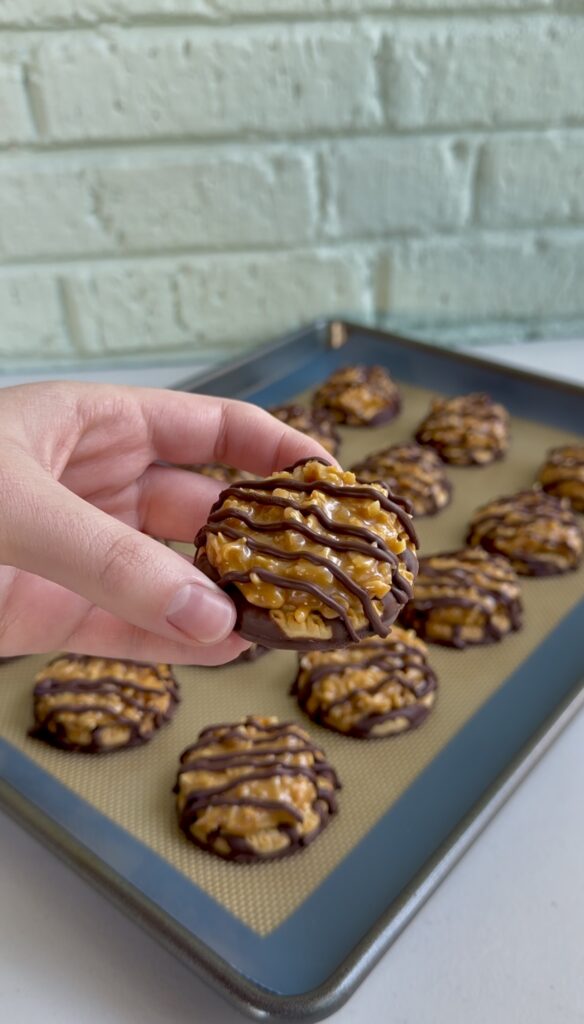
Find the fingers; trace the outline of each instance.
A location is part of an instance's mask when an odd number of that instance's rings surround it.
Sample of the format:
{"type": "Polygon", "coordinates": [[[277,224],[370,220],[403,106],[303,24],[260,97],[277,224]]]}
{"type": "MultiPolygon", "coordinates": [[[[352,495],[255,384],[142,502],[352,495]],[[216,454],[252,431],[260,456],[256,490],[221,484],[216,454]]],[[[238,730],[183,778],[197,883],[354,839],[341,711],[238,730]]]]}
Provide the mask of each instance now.
{"type": "Polygon", "coordinates": [[[197,648],[166,639],[135,627],[94,606],[66,589],[32,574],[5,568],[0,568],[0,656],[41,653],[62,649],[73,652],[144,661],[159,661],[177,664],[215,665],[230,661],[250,645],[233,634],[219,644],[197,648]]]}
{"type": "Polygon", "coordinates": [[[178,644],[209,645],[224,641],[233,629],[236,614],[232,603],[221,590],[177,553],[90,505],[38,469],[20,463],[18,477],[13,473],[3,509],[0,561],[43,577],[77,593],[93,604],[143,630],[178,644]]]}
{"type": "Polygon", "coordinates": [[[267,475],[273,471],[293,464],[300,459],[320,456],[332,462],[331,456],[314,440],[284,424],[257,406],[243,402],[198,395],[142,389],[135,389],[148,423],[155,458],[174,463],[190,463],[213,461],[224,462],[259,475],[267,475]]]}
{"type": "Polygon", "coordinates": [[[141,528],[151,535],[168,540],[192,542],[199,529],[206,521],[211,506],[222,489],[222,485],[213,479],[184,470],[174,469],[153,465],[144,473],[139,482],[140,494],[138,501],[139,520],[141,528]]]}

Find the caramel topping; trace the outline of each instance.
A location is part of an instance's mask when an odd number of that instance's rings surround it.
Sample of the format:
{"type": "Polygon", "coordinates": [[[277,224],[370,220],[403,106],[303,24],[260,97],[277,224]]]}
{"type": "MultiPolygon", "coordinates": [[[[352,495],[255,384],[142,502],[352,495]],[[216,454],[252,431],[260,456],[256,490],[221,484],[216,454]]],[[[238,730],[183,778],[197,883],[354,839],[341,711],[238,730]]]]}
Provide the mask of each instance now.
{"type": "Polygon", "coordinates": [[[196,464],[186,467],[192,471],[216,480],[227,483],[232,483],[241,479],[245,480],[254,478],[252,474],[221,463],[206,463],[204,464],[196,464]]]}
{"type": "Polygon", "coordinates": [[[532,490],[496,499],[477,510],[472,518],[466,541],[472,546],[480,545],[487,551],[498,553],[508,557],[516,571],[524,575],[548,575],[575,569],[581,560],[583,545],[582,531],[566,500],[556,498],[542,491],[532,490]]]}
{"type": "Polygon", "coordinates": [[[338,422],[342,422],[355,426],[365,425],[393,418],[399,412],[401,405],[400,395],[396,385],[384,368],[380,366],[358,366],[344,367],[333,373],[315,393],[313,403],[316,409],[326,409],[338,422]]]}
{"type": "Polygon", "coordinates": [[[414,443],[407,443],[392,446],[371,454],[351,468],[360,480],[367,481],[383,480],[391,491],[407,499],[415,516],[433,515],[446,506],[450,501],[452,489],[439,456],[430,448],[426,448],[414,443]]]}
{"type": "Polygon", "coordinates": [[[324,411],[315,409],[308,409],[296,404],[291,404],[271,407],[268,411],[279,420],[315,439],[319,443],[333,456],[337,454],[340,444],[340,438],[333,422],[324,411]]]}
{"type": "Polygon", "coordinates": [[[210,726],[201,732],[198,741],[183,752],[175,789],[180,826],[187,836],[200,846],[223,857],[243,861],[285,855],[311,842],[336,810],[335,790],[340,787],[336,774],[302,727],[293,723],[279,723],[277,718],[250,716],[237,723],[210,726]]]}
{"type": "Polygon", "coordinates": [[[96,753],[145,742],[159,726],[169,719],[178,699],[178,686],[169,666],[165,664],[151,665],[104,658],[66,654],[55,658],[35,677],[34,700],[35,725],[30,734],[62,747],[96,753]]]}
{"type": "Polygon", "coordinates": [[[584,511],[584,444],[573,444],[555,448],[548,452],[546,461],[539,471],[537,479],[544,491],[556,497],[567,499],[574,510],[580,512],[584,511]]]}
{"type": "Polygon", "coordinates": [[[369,640],[341,650],[309,652],[300,658],[298,675],[292,691],[308,716],[321,725],[358,738],[366,738],[393,735],[417,725],[423,721],[435,699],[437,679],[426,660],[427,648],[415,633],[394,626],[386,640],[369,640]]]}
{"type": "Polygon", "coordinates": [[[522,607],[519,584],[516,576],[506,559],[489,555],[478,547],[454,552],[434,555],[420,559],[420,567],[412,600],[402,613],[400,622],[412,627],[429,641],[462,648],[470,644],[498,641],[512,631],[520,628],[522,607]]]}
{"type": "Polygon", "coordinates": [[[301,630],[316,615],[323,621],[341,618],[352,641],[359,639],[358,630],[366,627],[381,636],[387,635],[389,624],[384,621],[384,601],[390,594],[399,606],[408,600],[417,565],[415,553],[416,541],[410,515],[383,483],[359,484],[352,472],[342,471],[319,460],[307,460],[266,480],[241,483],[227,488],[213,507],[208,522],[196,538],[198,560],[203,552],[217,574],[220,587],[234,583],[252,605],[271,610],[277,621],[296,622],[301,630]]]}
{"type": "Polygon", "coordinates": [[[421,444],[434,447],[444,462],[460,465],[483,465],[502,457],[508,447],[509,416],[505,408],[494,402],[487,394],[473,393],[449,399],[437,399],[433,401],[429,412],[416,431],[415,438],[421,444]]]}

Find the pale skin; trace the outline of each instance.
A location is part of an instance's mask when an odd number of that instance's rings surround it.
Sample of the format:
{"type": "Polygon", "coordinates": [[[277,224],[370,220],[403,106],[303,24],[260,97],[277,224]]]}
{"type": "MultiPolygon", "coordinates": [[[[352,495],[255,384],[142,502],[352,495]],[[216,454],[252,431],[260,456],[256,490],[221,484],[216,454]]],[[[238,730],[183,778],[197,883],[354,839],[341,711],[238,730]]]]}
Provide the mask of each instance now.
{"type": "Polygon", "coordinates": [[[192,542],[222,485],[175,465],[221,461],[261,476],[310,456],[331,457],[316,443],[255,406],[241,402],[160,390],[73,383],[53,382],[0,390],[0,653],[2,657],[59,650],[114,657],[185,664],[217,664],[231,660],[249,645],[234,633],[235,612],[231,601],[184,557],[154,539],[192,542]]]}

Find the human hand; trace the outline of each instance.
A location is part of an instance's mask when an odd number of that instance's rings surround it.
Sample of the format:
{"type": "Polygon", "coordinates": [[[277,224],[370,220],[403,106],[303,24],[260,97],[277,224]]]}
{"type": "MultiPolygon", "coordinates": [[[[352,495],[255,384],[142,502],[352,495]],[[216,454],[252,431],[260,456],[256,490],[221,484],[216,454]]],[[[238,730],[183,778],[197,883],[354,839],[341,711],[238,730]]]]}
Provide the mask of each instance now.
{"type": "Polygon", "coordinates": [[[157,462],[185,464],[220,460],[262,476],[309,456],[328,456],[318,444],[248,403],[168,391],[76,383],[50,382],[0,390],[0,478],[2,489],[0,516],[0,657],[62,649],[73,652],[185,664],[218,664],[234,658],[249,645],[232,632],[236,613],[228,597],[181,555],[152,538],[191,542],[222,487],[217,481],[157,462]]]}

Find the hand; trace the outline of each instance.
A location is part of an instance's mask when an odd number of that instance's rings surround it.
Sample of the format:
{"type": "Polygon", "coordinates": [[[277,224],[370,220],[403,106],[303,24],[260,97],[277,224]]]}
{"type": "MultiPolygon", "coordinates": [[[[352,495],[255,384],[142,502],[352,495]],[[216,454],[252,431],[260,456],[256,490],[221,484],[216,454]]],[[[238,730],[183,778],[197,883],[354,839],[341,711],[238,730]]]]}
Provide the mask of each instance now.
{"type": "Polygon", "coordinates": [[[153,538],[191,542],[222,487],[217,482],[185,470],[156,464],[221,461],[262,476],[310,455],[327,456],[319,445],[255,406],[234,401],[161,390],[55,382],[0,390],[0,656],[60,650],[150,661],[213,664],[229,661],[249,645],[232,632],[236,615],[231,600],[182,556],[153,538]]]}

